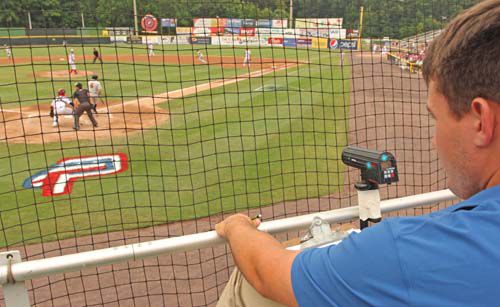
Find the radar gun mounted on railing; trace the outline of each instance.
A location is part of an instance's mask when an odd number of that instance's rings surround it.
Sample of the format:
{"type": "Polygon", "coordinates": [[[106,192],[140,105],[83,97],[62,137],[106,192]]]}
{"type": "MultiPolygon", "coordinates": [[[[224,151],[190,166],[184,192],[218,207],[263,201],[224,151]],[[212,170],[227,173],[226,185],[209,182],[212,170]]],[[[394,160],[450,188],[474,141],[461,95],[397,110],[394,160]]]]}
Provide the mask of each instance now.
{"type": "Polygon", "coordinates": [[[391,184],[399,181],[395,156],[388,152],[383,152],[351,146],[347,146],[342,153],[342,161],[347,165],[361,170],[361,180],[354,184],[358,193],[358,197],[360,221],[360,228],[362,229],[368,226],[368,222],[379,222],[381,218],[380,201],[379,184],[391,184]]]}

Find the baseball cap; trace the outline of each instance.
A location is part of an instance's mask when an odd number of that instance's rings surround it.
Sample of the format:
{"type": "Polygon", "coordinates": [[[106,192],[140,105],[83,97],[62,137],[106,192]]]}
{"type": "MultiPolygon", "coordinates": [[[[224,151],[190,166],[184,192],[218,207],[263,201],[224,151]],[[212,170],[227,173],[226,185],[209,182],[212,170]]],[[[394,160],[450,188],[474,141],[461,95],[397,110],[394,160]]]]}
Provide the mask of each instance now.
{"type": "Polygon", "coordinates": [[[91,78],[95,80],[99,79],[98,78],[98,77],[95,73],[94,76],[93,74],[91,78]]]}
{"type": "Polygon", "coordinates": [[[65,90],[63,89],[59,89],[58,92],[58,96],[64,96],[65,94],[65,90]]]}
{"type": "Polygon", "coordinates": [[[76,87],[82,88],[82,83],[78,82],[77,82],[73,85],[76,87]]]}

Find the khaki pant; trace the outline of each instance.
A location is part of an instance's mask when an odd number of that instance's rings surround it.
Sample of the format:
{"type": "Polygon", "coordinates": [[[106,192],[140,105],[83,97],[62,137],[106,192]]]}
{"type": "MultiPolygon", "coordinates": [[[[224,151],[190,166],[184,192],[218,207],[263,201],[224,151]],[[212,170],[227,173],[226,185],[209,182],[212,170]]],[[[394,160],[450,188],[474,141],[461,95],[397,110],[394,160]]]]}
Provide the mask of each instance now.
{"type": "Polygon", "coordinates": [[[237,269],[235,269],[232,274],[226,286],[217,303],[217,307],[272,307],[285,306],[265,298],[258,293],[246,280],[241,272],[237,269]]]}
{"type": "Polygon", "coordinates": [[[83,103],[82,103],[75,109],[74,114],[74,124],[73,128],[77,130],[80,128],[79,123],[79,119],[81,115],[85,112],[86,112],[88,116],[94,127],[98,127],[98,124],[94,117],[92,113],[93,107],[93,105],[87,102],[83,103]]]}

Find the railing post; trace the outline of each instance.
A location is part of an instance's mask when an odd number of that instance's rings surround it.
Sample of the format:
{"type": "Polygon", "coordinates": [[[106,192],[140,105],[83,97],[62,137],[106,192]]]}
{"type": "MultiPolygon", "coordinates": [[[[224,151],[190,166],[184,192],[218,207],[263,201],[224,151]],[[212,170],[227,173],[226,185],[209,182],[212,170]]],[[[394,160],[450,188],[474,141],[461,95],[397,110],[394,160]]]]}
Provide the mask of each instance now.
{"type": "Polygon", "coordinates": [[[3,283],[2,285],[5,301],[6,307],[28,307],[30,306],[28,294],[27,290],[25,286],[24,281],[20,281],[16,282],[13,276],[11,268],[12,264],[22,262],[21,257],[19,251],[9,251],[5,252],[0,252],[0,279],[3,283]]]}

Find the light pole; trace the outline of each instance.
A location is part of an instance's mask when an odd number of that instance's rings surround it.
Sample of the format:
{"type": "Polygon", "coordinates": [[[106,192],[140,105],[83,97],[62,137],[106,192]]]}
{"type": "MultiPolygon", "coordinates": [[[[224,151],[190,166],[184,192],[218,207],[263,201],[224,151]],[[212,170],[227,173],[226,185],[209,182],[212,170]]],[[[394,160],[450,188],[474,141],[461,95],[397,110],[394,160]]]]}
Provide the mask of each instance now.
{"type": "Polygon", "coordinates": [[[293,20],[293,0],[290,0],[289,5],[290,12],[289,15],[289,28],[292,28],[293,20]]]}
{"type": "Polygon", "coordinates": [[[133,4],[134,18],[134,28],[135,36],[139,35],[138,34],[138,24],[137,7],[136,0],[133,0],[133,4]]]}

